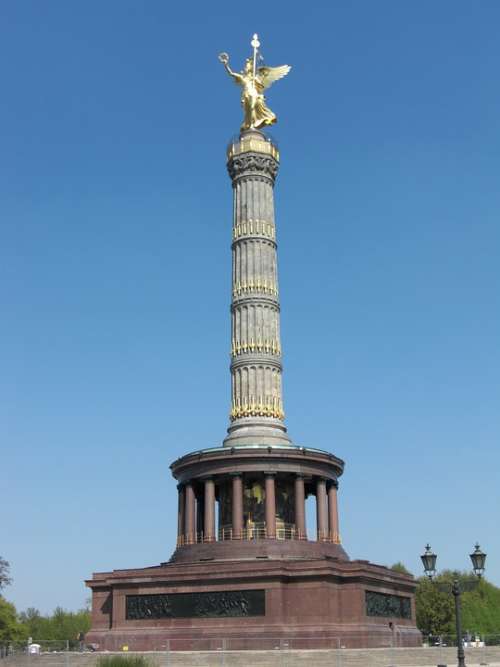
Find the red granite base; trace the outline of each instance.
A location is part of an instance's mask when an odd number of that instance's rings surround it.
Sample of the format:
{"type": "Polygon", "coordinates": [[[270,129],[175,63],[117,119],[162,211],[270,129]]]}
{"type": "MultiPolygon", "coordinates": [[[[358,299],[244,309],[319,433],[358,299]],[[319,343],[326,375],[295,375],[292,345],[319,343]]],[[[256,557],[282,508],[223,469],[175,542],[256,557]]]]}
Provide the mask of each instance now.
{"type": "Polygon", "coordinates": [[[414,578],[366,562],[323,557],[319,558],[288,560],[258,559],[188,563],[171,563],[149,568],[95,574],[86,584],[92,588],[92,628],[86,637],[87,642],[98,644],[99,650],[117,650],[126,645],[131,650],[196,650],[216,650],[221,648],[234,649],[276,648],[283,641],[290,648],[305,648],[405,646],[420,646],[421,636],[415,625],[414,578]],[[126,620],[126,595],[197,593],[261,590],[265,603],[265,614],[257,616],[202,618],[171,618],[126,620]],[[366,591],[401,596],[411,599],[411,618],[367,615],[366,591]]]}

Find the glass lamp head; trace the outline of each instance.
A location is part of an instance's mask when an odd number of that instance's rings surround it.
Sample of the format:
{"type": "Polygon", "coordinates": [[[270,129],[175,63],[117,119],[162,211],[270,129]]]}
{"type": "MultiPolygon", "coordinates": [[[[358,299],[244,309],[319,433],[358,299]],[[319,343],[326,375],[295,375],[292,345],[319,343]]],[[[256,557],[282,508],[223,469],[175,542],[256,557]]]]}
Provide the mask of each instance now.
{"type": "Polygon", "coordinates": [[[435,565],[436,566],[437,555],[433,553],[429,544],[427,544],[425,553],[421,557],[422,562],[424,567],[425,574],[431,579],[436,573],[435,565]]]}
{"type": "Polygon", "coordinates": [[[480,548],[479,544],[476,543],[474,552],[470,556],[473,566],[473,570],[475,574],[480,578],[483,574],[485,569],[485,565],[486,555],[480,548]]]}

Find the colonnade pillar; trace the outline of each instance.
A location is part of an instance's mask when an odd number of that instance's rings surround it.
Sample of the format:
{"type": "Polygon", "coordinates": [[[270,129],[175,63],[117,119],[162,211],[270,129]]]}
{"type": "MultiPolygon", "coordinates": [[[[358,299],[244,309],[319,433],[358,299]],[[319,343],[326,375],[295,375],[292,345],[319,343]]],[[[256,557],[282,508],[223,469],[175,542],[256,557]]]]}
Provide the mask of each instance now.
{"type": "Polygon", "coordinates": [[[266,532],[266,537],[272,539],[276,539],[276,510],[275,487],[275,473],[265,473],[265,510],[266,532]]]}
{"type": "Polygon", "coordinates": [[[241,539],[243,530],[243,492],[242,477],[240,473],[234,473],[232,477],[232,535],[233,539],[241,539]]]}
{"type": "Polygon", "coordinates": [[[211,542],[215,540],[215,484],[213,478],[207,478],[204,482],[204,541],[211,542]]]}
{"type": "Polygon", "coordinates": [[[185,485],[185,537],[185,544],[193,544],[195,541],[195,495],[192,483],[188,481],[185,485]]]}
{"type": "Polygon", "coordinates": [[[185,496],[184,487],[181,483],[177,485],[178,493],[178,529],[177,538],[178,544],[182,544],[184,534],[185,516],[185,496]]]}
{"type": "Polygon", "coordinates": [[[337,486],[339,485],[333,482],[329,485],[328,494],[329,526],[329,539],[335,543],[340,543],[338,511],[337,492],[337,486]]]}
{"type": "Polygon", "coordinates": [[[327,500],[326,485],[326,480],[322,478],[318,478],[316,482],[316,492],[317,536],[318,541],[326,541],[328,538],[327,500]]]}
{"type": "Polygon", "coordinates": [[[297,539],[307,539],[305,509],[305,495],[304,480],[303,475],[297,474],[295,478],[295,520],[297,535],[297,539]]]}

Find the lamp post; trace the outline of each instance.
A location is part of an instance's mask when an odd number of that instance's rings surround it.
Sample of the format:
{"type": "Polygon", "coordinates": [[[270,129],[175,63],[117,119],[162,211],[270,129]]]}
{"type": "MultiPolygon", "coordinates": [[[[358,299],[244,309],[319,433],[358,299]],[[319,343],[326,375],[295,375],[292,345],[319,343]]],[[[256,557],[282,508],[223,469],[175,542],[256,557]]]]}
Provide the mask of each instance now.
{"type": "MultiPolygon", "coordinates": [[[[457,651],[458,667],[466,667],[464,650],[462,637],[461,616],[461,591],[458,579],[454,579],[451,591],[454,597],[455,603],[455,612],[457,643],[458,647],[457,651]]],[[[482,552],[478,544],[476,543],[474,552],[469,556],[472,562],[474,574],[481,579],[485,569],[486,554],[482,552]]],[[[424,568],[425,574],[432,580],[436,573],[436,565],[437,555],[433,553],[428,543],[425,551],[421,558],[424,568]]]]}

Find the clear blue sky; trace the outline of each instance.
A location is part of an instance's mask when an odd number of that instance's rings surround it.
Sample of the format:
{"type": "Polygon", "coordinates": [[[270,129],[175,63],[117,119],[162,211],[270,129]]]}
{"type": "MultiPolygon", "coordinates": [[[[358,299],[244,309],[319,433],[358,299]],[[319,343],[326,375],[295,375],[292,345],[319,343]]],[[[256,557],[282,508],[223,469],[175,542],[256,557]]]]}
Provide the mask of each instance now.
{"type": "Polygon", "coordinates": [[[248,53],[251,34],[258,30],[267,64],[292,64],[291,74],[272,88],[267,99],[280,118],[273,133],[281,147],[282,165],[276,189],[287,423],[295,442],[332,451],[347,461],[340,494],[342,540],[349,555],[387,565],[400,560],[419,575],[419,555],[428,539],[439,556],[440,567],[467,568],[475,540],[488,552],[488,578],[500,585],[499,337],[500,5],[496,0],[391,0],[260,4],[251,16],[248,3],[25,0],[0,5],[0,431],[1,461],[0,554],[11,562],[15,582],[5,593],[19,608],[81,607],[88,593],[81,582],[94,571],[159,564],[172,554],[176,529],[176,489],[168,464],[187,451],[220,444],[226,432],[229,403],[229,337],[231,188],[225,169],[225,145],[240,125],[239,92],[224,73],[216,54],[225,49],[238,69],[248,53]]]}

